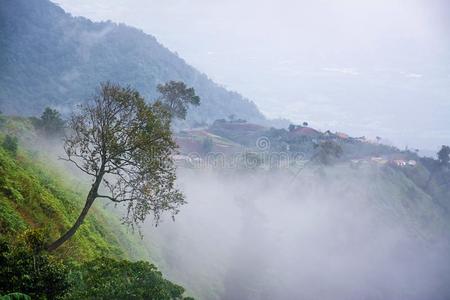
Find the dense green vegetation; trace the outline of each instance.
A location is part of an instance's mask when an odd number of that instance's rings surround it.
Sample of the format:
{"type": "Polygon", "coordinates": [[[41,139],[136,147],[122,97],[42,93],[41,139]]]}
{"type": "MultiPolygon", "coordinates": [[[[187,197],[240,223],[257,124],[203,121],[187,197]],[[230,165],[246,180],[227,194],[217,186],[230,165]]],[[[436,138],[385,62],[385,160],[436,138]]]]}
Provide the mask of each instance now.
{"type": "Polygon", "coordinates": [[[19,291],[23,292],[35,299],[189,299],[182,296],[185,289],[163,278],[154,265],[144,261],[134,262],[105,257],[100,257],[87,262],[79,262],[67,257],[62,259],[45,252],[45,234],[43,230],[35,230],[31,229],[25,231],[14,241],[8,241],[4,238],[0,239],[0,290],[0,294],[6,293],[13,297],[12,293],[19,291]]]}
{"type": "Polygon", "coordinates": [[[202,105],[188,114],[188,121],[193,122],[211,121],[233,114],[251,121],[266,121],[255,105],[235,92],[231,92],[214,83],[205,75],[191,67],[182,59],[160,44],[154,37],[134,28],[109,22],[96,23],[84,18],[73,17],[48,0],[1,0],[0,5],[0,64],[2,68],[0,75],[0,109],[9,114],[22,115],[39,115],[46,106],[56,107],[64,113],[70,111],[73,105],[83,101],[90,96],[97,84],[109,80],[138,89],[147,100],[154,99],[158,96],[156,90],[157,85],[172,80],[182,81],[193,87],[202,100],[202,105]]]}
{"type": "Polygon", "coordinates": [[[0,270],[0,294],[9,293],[20,291],[25,293],[35,299],[56,299],[62,297],[70,288],[68,273],[68,267],[63,264],[62,260],[43,252],[45,244],[44,239],[44,235],[42,230],[26,230],[13,241],[8,241],[5,239],[0,240],[0,262],[2,267],[0,270]]]}
{"type": "Polygon", "coordinates": [[[171,299],[189,299],[183,298],[184,288],[164,279],[161,274],[154,265],[144,261],[134,262],[123,260],[117,260],[109,258],[101,257],[76,268],[73,272],[72,279],[74,286],[73,291],[65,298],[70,299],[171,299]]]}

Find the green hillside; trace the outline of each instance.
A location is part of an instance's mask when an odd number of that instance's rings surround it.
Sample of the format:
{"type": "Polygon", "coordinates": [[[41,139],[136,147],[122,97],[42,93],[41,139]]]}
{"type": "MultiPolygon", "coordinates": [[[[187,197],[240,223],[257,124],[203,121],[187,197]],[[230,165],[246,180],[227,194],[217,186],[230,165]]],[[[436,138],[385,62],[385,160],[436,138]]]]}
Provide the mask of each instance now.
{"type": "MultiPolygon", "coordinates": [[[[86,189],[86,183],[76,179],[66,172],[58,168],[48,159],[44,159],[44,156],[21,149],[16,158],[0,147],[0,232],[4,235],[13,237],[28,228],[44,228],[49,231],[49,239],[55,239],[74,222],[82,208],[86,189]]],[[[81,260],[88,260],[100,256],[109,256],[117,258],[125,258],[134,260],[148,257],[147,251],[141,244],[138,236],[127,233],[125,227],[121,226],[119,217],[104,207],[98,202],[75,237],[62,247],[61,254],[69,252],[71,257],[81,260]]]]}
{"type": "Polygon", "coordinates": [[[148,262],[151,256],[150,246],[146,247],[138,234],[133,234],[123,225],[117,212],[100,200],[95,203],[86,219],[75,235],[55,252],[49,253],[41,251],[41,244],[49,244],[70,228],[82,209],[89,186],[89,182],[77,176],[56,160],[57,155],[51,151],[59,142],[43,139],[34,129],[31,120],[17,117],[4,117],[0,116],[0,296],[14,292],[23,292],[36,299],[183,299],[184,288],[173,283],[163,277],[156,267],[148,262]],[[17,151],[15,145],[16,137],[19,137],[17,151]]]}

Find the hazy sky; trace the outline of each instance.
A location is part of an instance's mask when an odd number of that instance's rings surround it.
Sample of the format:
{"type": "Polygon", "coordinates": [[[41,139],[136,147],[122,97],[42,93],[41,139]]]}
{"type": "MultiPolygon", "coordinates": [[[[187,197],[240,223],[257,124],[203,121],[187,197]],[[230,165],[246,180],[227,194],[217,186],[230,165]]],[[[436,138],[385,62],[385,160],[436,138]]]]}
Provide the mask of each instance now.
{"type": "Polygon", "coordinates": [[[159,41],[217,82],[252,99],[267,116],[288,118],[295,122],[308,121],[312,126],[323,130],[344,131],[352,135],[374,137],[378,135],[401,147],[408,146],[435,150],[440,144],[450,144],[450,1],[416,0],[248,0],[95,0],[58,0],[59,4],[74,15],[81,15],[94,20],[111,20],[135,26],[156,37],[159,41]]]}

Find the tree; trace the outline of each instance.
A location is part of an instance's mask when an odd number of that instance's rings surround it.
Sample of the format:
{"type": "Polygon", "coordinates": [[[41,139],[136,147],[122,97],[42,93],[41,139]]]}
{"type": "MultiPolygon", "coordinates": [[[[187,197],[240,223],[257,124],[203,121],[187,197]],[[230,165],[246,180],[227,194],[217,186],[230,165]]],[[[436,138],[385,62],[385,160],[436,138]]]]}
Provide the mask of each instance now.
{"type": "Polygon", "coordinates": [[[325,165],[329,165],[337,159],[341,157],[343,153],[342,147],[338,144],[332,141],[326,141],[314,146],[319,149],[318,150],[315,155],[314,158],[316,160],[320,163],[325,165]]]}
{"type": "Polygon", "coordinates": [[[296,125],[292,124],[290,124],[288,128],[289,133],[290,132],[292,132],[298,127],[296,125]]]}
{"type": "Polygon", "coordinates": [[[449,164],[450,160],[450,147],[445,145],[443,145],[440,150],[437,154],[438,156],[438,160],[441,166],[446,166],[449,164]]]}
{"type": "Polygon", "coordinates": [[[3,113],[0,109],[0,128],[3,127],[4,123],[5,123],[5,119],[3,115],[3,113]]]}
{"type": "Polygon", "coordinates": [[[203,154],[207,154],[211,152],[213,148],[214,144],[212,139],[209,137],[207,137],[203,139],[201,149],[203,154]]]}
{"type": "Polygon", "coordinates": [[[6,135],[3,141],[2,146],[3,148],[14,156],[16,156],[18,147],[18,142],[17,137],[9,136],[11,135],[6,135]]]}
{"type": "Polygon", "coordinates": [[[307,127],[309,125],[308,122],[303,122],[303,124],[301,124],[305,127],[307,127]]]}
{"type": "Polygon", "coordinates": [[[439,150],[437,154],[438,158],[436,165],[431,171],[425,186],[425,189],[428,189],[434,176],[438,173],[438,171],[444,167],[448,166],[450,161],[450,147],[445,145],[442,145],[441,149],[439,150]]]}
{"type": "Polygon", "coordinates": [[[195,94],[195,90],[192,88],[188,88],[185,83],[177,81],[170,81],[167,83],[158,85],[157,89],[161,95],[159,99],[172,115],[174,117],[182,119],[186,119],[187,109],[190,104],[191,105],[198,106],[200,103],[200,98],[195,94]]]}
{"type": "Polygon", "coordinates": [[[177,147],[172,138],[170,129],[171,115],[160,101],[148,105],[136,90],[109,83],[104,83],[90,102],[81,106],[78,112],[74,112],[69,122],[69,127],[72,132],[65,140],[64,147],[67,159],[83,172],[92,177],[93,182],[86,198],[85,205],[77,220],[70,229],[57,240],[46,248],[50,251],[56,249],[71,237],[83,222],[91,206],[97,198],[104,198],[116,203],[121,203],[127,206],[127,212],[124,217],[124,223],[133,226],[143,222],[148,214],[153,214],[156,224],[163,212],[170,211],[173,217],[178,211],[179,206],[185,203],[184,198],[180,191],[175,188],[175,168],[171,155],[177,147]]]}
{"type": "Polygon", "coordinates": [[[49,108],[51,107],[46,107],[40,118],[35,121],[35,124],[38,129],[42,131],[45,135],[50,136],[60,135],[63,133],[65,126],[65,121],[61,117],[60,113],[55,109],[49,108]]]}

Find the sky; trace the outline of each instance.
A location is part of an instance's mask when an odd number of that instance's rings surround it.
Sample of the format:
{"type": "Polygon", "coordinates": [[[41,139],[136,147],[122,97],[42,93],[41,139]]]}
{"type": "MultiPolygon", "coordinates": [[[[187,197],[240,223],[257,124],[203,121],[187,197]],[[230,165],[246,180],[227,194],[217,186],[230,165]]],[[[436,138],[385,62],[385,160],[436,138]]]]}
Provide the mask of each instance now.
{"type": "Polygon", "coordinates": [[[86,17],[96,21],[111,20],[137,27],[154,36],[164,45],[218,83],[253,100],[264,114],[271,118],[287,118],[296,123],[308,122],[314,128],[348,133],[353,136],[382,137],[382,141],[399,147],[420,148],[425,154],[435,151],[441,144],[450,144],[450,1],[440,0],[229,0],[95,0],[57,0],[58,4],[73,15],[86,17]]]}

